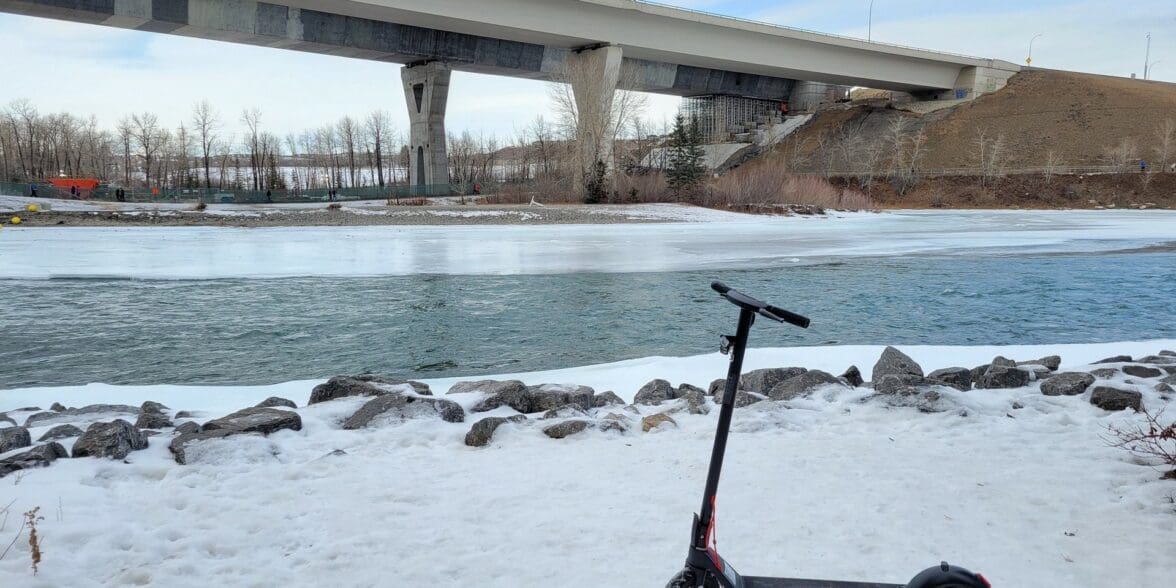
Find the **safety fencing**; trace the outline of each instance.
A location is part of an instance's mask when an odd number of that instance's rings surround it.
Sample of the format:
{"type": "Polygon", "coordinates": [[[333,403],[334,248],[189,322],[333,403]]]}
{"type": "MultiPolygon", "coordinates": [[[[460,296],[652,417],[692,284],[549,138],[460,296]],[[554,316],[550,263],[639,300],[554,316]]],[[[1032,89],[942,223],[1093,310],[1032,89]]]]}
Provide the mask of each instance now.
{"type": "Polygon", "coordinates": [[[375,200],[393,200],[406,198],[435,197],[472,194],[492,189],[481,185],[454,184],[374,186],[357,188],[290,190],[256,190],[185,188],[124,188],[103,184],[94,189],[71,193],[69,189],[56,187],[44,182],[0,182],[0,194],[34,196],[46,198],[138,202],[175,202],[236,204],[283,203],[375,200]],[[118,189],[123,191],[120,199],[118,189]]]}

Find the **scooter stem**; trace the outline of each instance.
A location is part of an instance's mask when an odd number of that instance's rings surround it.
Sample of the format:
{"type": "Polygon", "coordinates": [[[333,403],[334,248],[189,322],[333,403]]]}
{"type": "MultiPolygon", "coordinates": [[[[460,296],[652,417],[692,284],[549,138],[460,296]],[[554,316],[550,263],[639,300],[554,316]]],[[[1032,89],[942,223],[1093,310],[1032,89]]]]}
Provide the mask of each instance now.
{"type": "Polygon", "coordinates": [[[741,308],[736,336],[726,339],[730,344],[730,364],[721,403],[718,423],[698,523],[695,527],[692,548],[700,550],[706,550],[706,535],[713,516],[713,503],[717,492],[734,405],[745,352],[751,328],[755,318],[755,312],[745,308],[741,308]]]}

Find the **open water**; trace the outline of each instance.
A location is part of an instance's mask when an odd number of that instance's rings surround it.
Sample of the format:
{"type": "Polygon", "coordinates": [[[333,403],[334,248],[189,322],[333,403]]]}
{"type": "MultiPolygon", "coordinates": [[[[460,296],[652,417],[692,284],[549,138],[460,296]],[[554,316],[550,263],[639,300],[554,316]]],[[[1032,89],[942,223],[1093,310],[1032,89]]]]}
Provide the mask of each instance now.
{"type": "Polygon", "coordinates": [[[831,259],[798,265],[750,269],[615,273],[581,272],[540,275],[417,275],[370,277],[298,277],[263,279],[0,279],[0,388],[85,384],[259,384],[369,372],[421,378],[550,369],[655,355],[689,355],[717,350],[718,336],[733,329],[737,310],[708,289],[713,278],[812,318],[808,331],[761,321],[753,332],[752,346],[839,344],[1013,344],[1100,342],[1176,337],[1176,252],[1162,249],[1130,252],[1040,254],[916,255],[831,259]]]}

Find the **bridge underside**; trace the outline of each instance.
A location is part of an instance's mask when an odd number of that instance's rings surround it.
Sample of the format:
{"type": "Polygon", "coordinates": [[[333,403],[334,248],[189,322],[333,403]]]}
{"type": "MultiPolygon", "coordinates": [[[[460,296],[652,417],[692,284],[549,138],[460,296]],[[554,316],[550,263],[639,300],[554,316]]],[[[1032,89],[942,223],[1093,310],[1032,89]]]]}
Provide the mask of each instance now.
{"type": "MultiPolygon", "coordinates": [[[[209,0],[0,0],[0,11],[107,26],[410,65],[439,60],[453,70],[547,81],[562,80],[571,55],[581,48],[556,47],[394,23],[264,2],[209,0]]],[[[795,80],[625,57],[619,82],[624,89],[680,96],[722,94],[777,100],[787,100],[795,80]]]]}
{"type": "Polygon", "coordinates": [[[603,130],[616,88],[687,97],[715,95],[790,102],[795,110],[826,99],[832,84],[856,84],[909,91],[940,92],[954,88],[955,96],[997,89],[1012,71],[915,56],[836,46],[828,41],[773,41],[761,33],[718,27],[697,29],[701,24],[691,20],[656,21],[663,29],[659,41],[663,47],[680,46],[669,53],[639,44],[648,31],[636,12],[612,13],[590,37],[575,38],[541,31],[576,15],[597,2],[545,4],[503,0],[492,7],[488,1],[471,6],[438,0],[411,5],[418,13],[389,8],[405,2],[374,3],[354,1],[278,0],[274,3],[249,0],[0,0],[0,11],[54,19],[362,59],[405,64],[402,77],[411,123],[410,183],[423,187],[448,183],[444,120],[451,70],[571,83],[579,112],[596,113],[578,122],[579,162],[584,169],[612,153],[603,130]],[[503,18],[533,21],[527,31],[490,26],[474,29],[454,16],[468,17],[513,4],[519,6],[503,18]],[[721,35],[730,46],[725,55],[700,56],[690,49],[721,35]],[[626,28],[632,46],[589,41],[585,38],[612,38],[617,28],[626,28]],[[825,69],[795,69],[798,62],[821,63],[825,69]],[[594,72],[585,79],[574,70],[587,68],[594,72]],[[789,61],[793,67],[772,67],[775,61],[789,61]],[[683,30],[696,32],[683,44],[683,30]],[[430,27],[465,28],[464,32],[430,27]],[[439,12],[420,20],[429,9],[439,12]],[[747,58],[754,54],[758,65],[747,58]]]}

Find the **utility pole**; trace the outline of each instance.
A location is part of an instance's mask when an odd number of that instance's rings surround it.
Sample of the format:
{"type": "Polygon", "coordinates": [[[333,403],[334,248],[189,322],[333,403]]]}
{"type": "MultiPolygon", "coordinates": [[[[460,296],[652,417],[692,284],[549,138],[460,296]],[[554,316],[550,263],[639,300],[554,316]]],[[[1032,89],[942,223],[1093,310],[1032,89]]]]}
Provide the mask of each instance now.
{"type": "Polygon", "coordinates": [[[1147,44],[1147,48],[1145,56],[1144,80],[1149,80],[1149,72],[1150,50],[1151,33],[1150,32],[1146,34],[1147,44]]]}
{"type": "Polygon", "coordinates": [[[874,4],[874,0],[870,0],[869,10],[868,15],[868,42],[872,40],[872,13],[874,4]]]}
{"type": "Polygon", "coordinates": [[[1036,39],[1044,35],[1038,32],[1031,40],[1029,46],[1028,55],[1026,61],[1026,65],[1032,65],[1032,56],[1033,46],[1036,39]]]}

